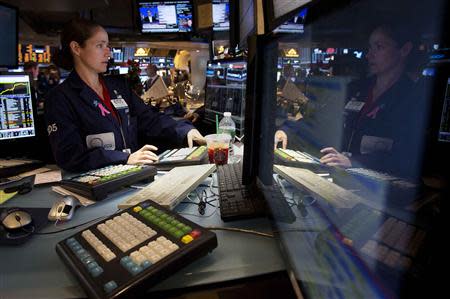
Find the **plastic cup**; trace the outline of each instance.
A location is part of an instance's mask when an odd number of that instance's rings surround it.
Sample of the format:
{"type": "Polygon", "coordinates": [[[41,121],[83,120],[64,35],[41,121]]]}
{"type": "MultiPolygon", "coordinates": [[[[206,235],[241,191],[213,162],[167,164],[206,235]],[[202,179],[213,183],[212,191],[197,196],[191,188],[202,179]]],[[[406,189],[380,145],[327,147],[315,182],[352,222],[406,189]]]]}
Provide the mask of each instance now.
{"type": "Polygon", "coordinates": [[[209,162],[214,164],[219,165],[227,164],[228,160],[229,143],[231,139],[230,135],[226,134],[211,134],[206,136],[205,137],[206,141],[208,150],[209,162]]]}

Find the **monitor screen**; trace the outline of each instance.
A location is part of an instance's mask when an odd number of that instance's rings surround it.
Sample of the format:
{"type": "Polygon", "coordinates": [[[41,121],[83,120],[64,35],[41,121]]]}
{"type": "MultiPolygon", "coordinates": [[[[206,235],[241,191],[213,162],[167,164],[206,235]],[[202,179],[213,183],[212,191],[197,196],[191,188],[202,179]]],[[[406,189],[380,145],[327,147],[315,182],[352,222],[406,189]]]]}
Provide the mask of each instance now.
{"type": "Polygon", "coordinates": [[[448,78],[446,88],[445,96],[443,105],[442,110],[440,126],[439,131],[439,135],[438,140],[444,142],[450,142],[450,78],[448,78]]]}
{"type": "Polygon", "coordinates": [[[141,1],[138,3],[141,26],[141,33],[172,33],[191,32],[193,23],[192,10],[192,3],[188,0],[178,0],[174,1],[141,1]]]}
{"type": "Polygon", "coordinates": [[[35,123],[32,99],[30,89],[30,81],[28,75],[15,75],[10,74],[6,75],[0,75],[0,140],[5,140],[29,137],[35,136],[35,123]]]}
{"type": "Polygon", "coordinates": [[[273,31],[276,33],[304,33],[304,25],[307,13],[307,8],[304,8],[297,14],[292,18],[278,27],[273,31]]]}
{"type": "Polygon", "coordinates": [[[4,4],[0,4],[0,36],[2,37],[0,40],[0,67],[16,67],[18,62],[18,26],[17,9],[10,6],[4,4]]]}
{"type": "Polygon", "coordinates": [[[229,0],[213,0],[212,8],[213,18],[213,30],[216,31],[225,31],[230,29],[230,15],[229,17],[230,11],[229,0]]]}

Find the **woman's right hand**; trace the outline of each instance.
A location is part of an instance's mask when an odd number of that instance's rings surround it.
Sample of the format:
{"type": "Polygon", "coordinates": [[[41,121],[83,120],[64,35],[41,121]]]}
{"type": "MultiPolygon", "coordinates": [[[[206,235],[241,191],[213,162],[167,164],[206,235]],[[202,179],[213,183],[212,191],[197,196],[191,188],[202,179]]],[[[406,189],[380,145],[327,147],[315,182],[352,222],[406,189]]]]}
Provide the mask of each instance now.
{"type": "Polygon", "coordinates": [[[158,161],[158,156],[153,152],[151,151],[156,151],[157,149],[158,148],[152,145],[146,145],[142,147],[142,148],[135,152],[131,154],[130,155],[128,159],[127,164],[151,164],[158,161]]]}

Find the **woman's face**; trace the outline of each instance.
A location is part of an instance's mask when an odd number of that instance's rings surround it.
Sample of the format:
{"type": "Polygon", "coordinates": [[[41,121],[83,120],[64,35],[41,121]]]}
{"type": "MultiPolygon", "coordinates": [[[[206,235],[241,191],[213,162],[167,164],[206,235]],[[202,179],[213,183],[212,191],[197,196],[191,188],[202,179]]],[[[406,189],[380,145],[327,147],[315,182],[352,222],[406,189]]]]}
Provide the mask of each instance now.
{"type": "Polygon", "coordinates": [[[109,58],[110,56],[110,52],[108,36],[107,32],[102,28],[98,27],[90,38],[85,41],[84,46],[79,48],[79,63],[83,64],[87,68],[91,70],[96,73],[101,73],[106,72],[109,58]]]}
{"type": "Polygon", "coordinates": [[[366,56],[367,60],[368,60],[369,70],[371,74],[378,75],[390,72],[401,64],[404,60],[402,56],[401,51],[398,46],[396,42],[385,33],[377,28],[370,36],[369,41],[369,50],[366,56]]]}

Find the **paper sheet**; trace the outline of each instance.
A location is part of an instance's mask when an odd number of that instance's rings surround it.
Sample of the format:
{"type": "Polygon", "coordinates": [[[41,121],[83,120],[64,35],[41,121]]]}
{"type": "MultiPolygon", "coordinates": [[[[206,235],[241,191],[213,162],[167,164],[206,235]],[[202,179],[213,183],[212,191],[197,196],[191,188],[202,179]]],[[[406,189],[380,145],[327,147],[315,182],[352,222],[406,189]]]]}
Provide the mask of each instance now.
{"type": "Polygon", "coordinates": [[[49,171],[41,173],[36,174],[35,177],[34,185],[57,182],[61,181],[62,177],[61,172],[60,170],[51,170],[53,171],[49,171]]]}
{"type": "Polygon", "coordinates": [[[95,201],[90,200],[78,194],[72,192],[59,186],[53,186],[52,189],[52,191],[62,195],[69,195],[73,196],[78,199],[81,205],[86,206],[90,205],[95,203],[95,201]]]}
{"type": "Polygon", "coordinates": [[[168,88],[166,86],[161,77],[158,77],[154,84],[152,85],[150,89],[146,91],[142,97],[144,101],[145,102],[151,99],[159,99],[168,96],[169,94],[168,88]]]}

